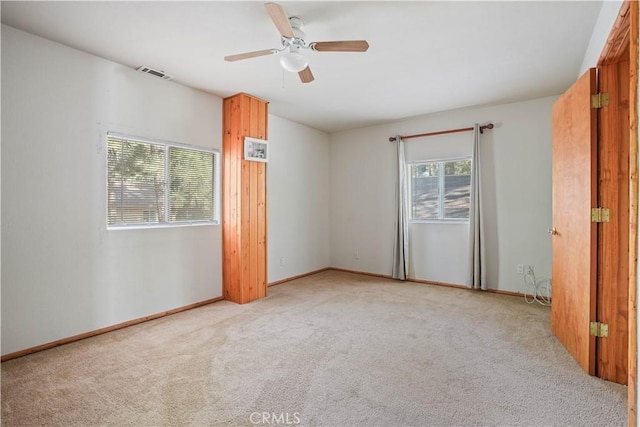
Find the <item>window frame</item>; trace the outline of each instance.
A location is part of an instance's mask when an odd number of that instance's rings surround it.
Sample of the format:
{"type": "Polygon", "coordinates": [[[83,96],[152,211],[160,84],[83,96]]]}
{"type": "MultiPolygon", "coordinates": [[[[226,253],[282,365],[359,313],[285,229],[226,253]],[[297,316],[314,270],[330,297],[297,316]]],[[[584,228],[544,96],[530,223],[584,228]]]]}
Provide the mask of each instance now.
{"type": "MultiPolygon", "coordinates": [[[[416,165],[438,163],[445,163],[461,161],[469,161],[471,164],[471,172],[470,176],[473,180],[473,160],[472,156],[461,156],[463,157],[442,158],[438,159],[418,160],[408,162],[407,175],[407,192],[409,212],[409,223],[453,223],[460,224],[469,222],[469,217],[465,218],[444,218],[444,198],[445,194],[444,190],[445,180],[444,167],[439,168],[442,172],[438,173],[438,187],[439,191],[438,200],[438,218],[412,218],[413,206],[413,190],[412,167],[416,165]]],[[[468,195],[471,199],[471,194],[468,195]]],[[[470,191],[471,193],[471,184],[470,191]]]]}
{"type": "Polygon", "coordinates": [[[220,208],[221,204],[220,197],[221,176],[220,163],[220,150],[202,147],[165,140],[130,135],[118,132],[108,131],[104,137],[105,157],[105,223],[108,230],[123,230],[144,229],[220,225],[220,208]],[[109,152],[108,142],[109,138],[118,138],[136,142],[163,146],[165,150],[165,190],[164,194],[165,214],[165,221],[152,223],[127,223],[109,224],[109,152]],[[170,221],[171,205],[170,182],[170,151],[172,147],[213,154],[212,165],[213,169],[212,174],[212,199],[213,218],[209,220],[170,221]]]}

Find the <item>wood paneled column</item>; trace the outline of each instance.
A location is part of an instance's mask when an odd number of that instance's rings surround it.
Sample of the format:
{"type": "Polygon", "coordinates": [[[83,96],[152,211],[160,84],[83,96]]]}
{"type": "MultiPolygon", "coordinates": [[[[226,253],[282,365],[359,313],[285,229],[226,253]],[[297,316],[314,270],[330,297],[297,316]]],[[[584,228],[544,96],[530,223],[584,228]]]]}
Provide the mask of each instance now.
{"type": "Polygon", "coordinates": [[[267,258],[266,163],[244,160],[244,136],[267,140],[267,128],[268,102],[243,93],[239,93],[223,100],[223,153],[222,208],[223,242],[223,295],[225,299],[243,304],[266,296],[267,272],[267,258]]]}

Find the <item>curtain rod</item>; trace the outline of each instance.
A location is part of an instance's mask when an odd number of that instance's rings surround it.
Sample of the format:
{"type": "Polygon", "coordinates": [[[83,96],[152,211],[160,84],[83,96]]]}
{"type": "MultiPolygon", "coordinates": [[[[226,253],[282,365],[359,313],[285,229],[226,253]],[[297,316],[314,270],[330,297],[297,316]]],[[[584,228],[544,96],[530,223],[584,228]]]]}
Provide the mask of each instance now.
{"type": "MultiPolygon", "coordinates": [[[[423,137],[439,135],[453,133],[472,131],[474,130],[474,127],[470,127],[466,128],[462,128],[435,132],[419,134],[412,135],[400,136],[401,139],[409,139],[423,137]]],[[[493,123],[488,123],[488,124],[480,126],[480,134],[486,129],[493,129],[494,126],[493,123]]],[[[389,137],[389,141],[392,142],[396,141],[397,136],[389,137]]]]}

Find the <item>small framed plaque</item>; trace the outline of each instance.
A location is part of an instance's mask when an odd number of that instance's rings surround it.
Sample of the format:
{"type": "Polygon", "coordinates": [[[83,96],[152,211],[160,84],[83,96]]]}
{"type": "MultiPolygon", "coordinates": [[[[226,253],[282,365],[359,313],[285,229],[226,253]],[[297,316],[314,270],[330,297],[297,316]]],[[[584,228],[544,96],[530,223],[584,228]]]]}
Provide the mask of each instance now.
{"type": "Polygon", "coordinates": [[[268,162],[268,148],[267,141],[249,137],[244,137],[244,159],[251,161],[268,162]]]}

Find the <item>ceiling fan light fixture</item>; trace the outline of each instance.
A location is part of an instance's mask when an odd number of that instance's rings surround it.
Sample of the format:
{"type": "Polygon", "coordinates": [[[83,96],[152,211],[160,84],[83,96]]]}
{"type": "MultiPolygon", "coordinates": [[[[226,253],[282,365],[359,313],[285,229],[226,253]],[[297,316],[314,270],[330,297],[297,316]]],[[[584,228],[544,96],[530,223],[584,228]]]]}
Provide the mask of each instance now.
{"type": "Polygon", "coordinates": [[[305,69],[308,65],[308,59],[300,53],[294,51],[284,54],[280,58],[280,63],[283,69],[290,72],[299,72],[305,69]]]}
{"type": "Polygon", "coordinates": [[[309,49],[316,52],[367,52],[369,45],[366,40],[344,40],[317,42],[309,43],[305,41],[306,34],[302,31],[305,22],[299,17],[294,16],[288,17],[282,5],[272,2],[268,2],[264,4],[266,12],[279,33],[282,49],[266,49],[238,54],[225,56],[224,60],[230,62],[269,55],[278,54],[281,67],[288,72],[297,73],[301,83],[310,83],[315,79],[309,65],[308,59],[299,53],[303,49],[309,49]]]}

